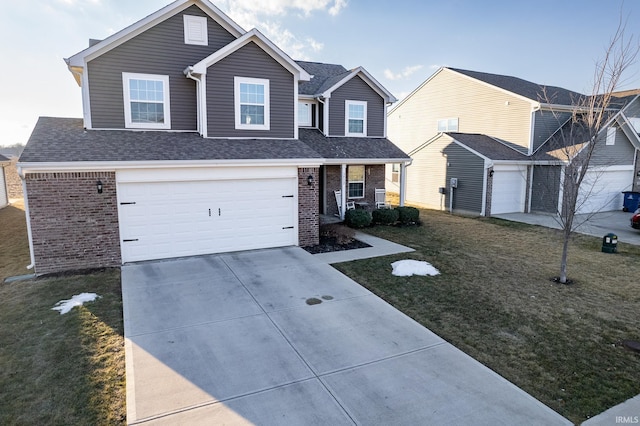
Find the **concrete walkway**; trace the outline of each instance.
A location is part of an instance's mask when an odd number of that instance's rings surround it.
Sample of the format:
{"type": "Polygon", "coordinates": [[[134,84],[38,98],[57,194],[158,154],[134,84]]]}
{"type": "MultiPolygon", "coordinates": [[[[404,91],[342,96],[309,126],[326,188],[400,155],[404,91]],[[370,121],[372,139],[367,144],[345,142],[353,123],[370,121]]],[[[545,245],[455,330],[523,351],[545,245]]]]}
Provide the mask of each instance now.
{"type": "Polygon", "coordinates": [[[422,424],[529,425],[562,425],[571,423],[514,385],[448,343],[327,264],[327,260],[294,247],[123,265],[122,276],[127,382],[128,424],[190,424],[330,425],[377,424],[410,425],[422,424]]]}

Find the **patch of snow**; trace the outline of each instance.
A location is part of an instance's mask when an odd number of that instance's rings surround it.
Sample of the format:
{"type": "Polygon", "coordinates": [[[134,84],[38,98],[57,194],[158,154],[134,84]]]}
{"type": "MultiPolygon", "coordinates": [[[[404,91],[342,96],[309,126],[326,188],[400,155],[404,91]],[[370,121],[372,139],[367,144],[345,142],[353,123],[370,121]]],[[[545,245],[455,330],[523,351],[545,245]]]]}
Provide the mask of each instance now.
{"type": "Polygon", "coordinates": [[[80,293],[82,294],[75,295],[70,299],[66,300],[62,300],[56,303],[56,305],[51,309],[60,311],[60,314],[65,314],[69,312],[72,308],[76,306],[80,306],[87,302],[93,301],[100,296],[94,293],[80,293]]]}
{"type": "Polygon", "coordinates": [[[405,276],[420,275],[424,276],[428,275],[430,276],[439,275],[440,273],[437,269],[427,262],[423,261],[409,260],[401,260],[392,263],[392,274],[396,276],[405,276]]]}

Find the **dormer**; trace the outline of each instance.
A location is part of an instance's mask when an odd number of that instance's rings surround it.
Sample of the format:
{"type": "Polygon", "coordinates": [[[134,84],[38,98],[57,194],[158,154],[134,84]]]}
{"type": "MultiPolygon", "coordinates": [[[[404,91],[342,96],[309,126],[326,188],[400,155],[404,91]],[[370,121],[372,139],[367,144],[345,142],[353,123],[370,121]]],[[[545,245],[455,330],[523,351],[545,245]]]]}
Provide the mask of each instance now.
{"type": "Polygon", "coordinates": [[[398,100],[363,68],[359,67],[352,70],[347,70],[338,65],[301,62],[297,62],[313,76],[310,82],[301,86],[301,94],[299,98],[299,109],[308,113],[311,118],[310,125],[308,119],[299,123],[300,127],[315,127],[322,131],[325,136],[370,137],[386,137],[386,113],[387,106],[398,100]]]}

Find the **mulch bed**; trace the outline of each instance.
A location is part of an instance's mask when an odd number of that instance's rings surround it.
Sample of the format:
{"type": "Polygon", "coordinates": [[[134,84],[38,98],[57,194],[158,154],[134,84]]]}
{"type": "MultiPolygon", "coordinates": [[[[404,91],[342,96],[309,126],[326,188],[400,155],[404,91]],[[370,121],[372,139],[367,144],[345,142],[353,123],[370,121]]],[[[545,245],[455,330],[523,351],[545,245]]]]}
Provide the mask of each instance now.
{"type": "Polygon", "coordinates": [[[320,241],[319,245],[303,247],[306,251],[312,254],[325,253],[329,252],[340,251],[363,248],[370,247],[370,245],[358,240],[353,240],[352,242],[344,244],[338,244],[335,237],[320,237],[320,241]]]}

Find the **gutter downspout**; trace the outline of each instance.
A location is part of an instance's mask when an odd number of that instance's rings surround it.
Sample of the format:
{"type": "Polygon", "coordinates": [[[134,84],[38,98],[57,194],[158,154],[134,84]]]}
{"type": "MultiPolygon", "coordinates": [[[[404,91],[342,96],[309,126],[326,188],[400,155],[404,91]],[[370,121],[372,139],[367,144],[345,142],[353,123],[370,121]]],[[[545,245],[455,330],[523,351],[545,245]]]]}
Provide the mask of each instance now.
{"type": "Polygon", "coordinates": [[[410,166],[413,160],[401,163],[400,168],[400,183],[399,181],[400,188],[400,197],[399,204],[401,207],[405,205],[406,197],[406,167],[410,166]]]}
{"type": "Polygon", "coordinates": [[[25,267],[29,270],[34,269],[35,263],[35,259],[33,245],[32,232],[30,220],[29,206],[28,199],[25,176],[21,166],[19,166],[17,171],[19,176],[20,176],[22,185],[25,210],[29,247],[30,255],[30,259],[31,263],[25,267]]]}
{"type": "Polygon", "coordinates": [[[201,136],[206,137],[203,130],[204,128],[203,113],[204,115],[202,104],[201,87],[203,82],[202,77],[196,77],[193,73],[193,67],[189,65],[183,72],[187,78],[191,79],[196,81],[197,109],[197,122],[198,132],[201,136]]]}

